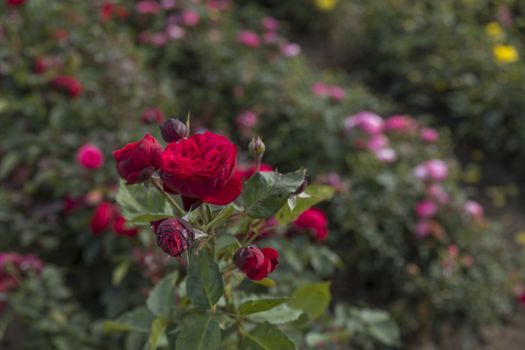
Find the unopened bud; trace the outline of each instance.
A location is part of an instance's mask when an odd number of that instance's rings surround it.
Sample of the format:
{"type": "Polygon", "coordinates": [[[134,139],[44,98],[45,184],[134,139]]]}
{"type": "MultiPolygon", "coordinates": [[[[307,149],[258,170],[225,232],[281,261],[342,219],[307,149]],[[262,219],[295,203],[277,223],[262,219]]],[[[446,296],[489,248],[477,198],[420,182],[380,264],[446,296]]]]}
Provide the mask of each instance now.
{"type": "Polygon", "coordinates": [[[261,160],[264,154],[265,150],[265,145],[262,140],[259,136],[256,136],[250,141],[249,146],[249,151],[253,158],[259,161],[261,160]]]}
{"type": "Polygon", "coordinates": [[[173,118],[167,120],[163,123],[160,126],[161,133],[164,140],[169,143],[172,142],[176,142],[182,139],[187,137],[188,130],[185,124],[177,119],[173,118]]]}

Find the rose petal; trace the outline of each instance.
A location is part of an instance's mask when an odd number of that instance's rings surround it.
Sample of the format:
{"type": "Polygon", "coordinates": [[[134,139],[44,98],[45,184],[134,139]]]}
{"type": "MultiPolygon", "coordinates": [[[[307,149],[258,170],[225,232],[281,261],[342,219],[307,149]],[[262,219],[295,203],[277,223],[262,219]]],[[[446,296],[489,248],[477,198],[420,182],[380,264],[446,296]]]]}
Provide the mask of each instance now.
{"type": "Polygon", "coordinates": [[[224,205],[228,204],[232,202],[239,196],[242,191],[243,183],[242,179],[243,177],[243,173],[237,170],[235,173],[222,189],[210,196],[205,198],[203,201],[207,203],[218,205],[224,205]]]}

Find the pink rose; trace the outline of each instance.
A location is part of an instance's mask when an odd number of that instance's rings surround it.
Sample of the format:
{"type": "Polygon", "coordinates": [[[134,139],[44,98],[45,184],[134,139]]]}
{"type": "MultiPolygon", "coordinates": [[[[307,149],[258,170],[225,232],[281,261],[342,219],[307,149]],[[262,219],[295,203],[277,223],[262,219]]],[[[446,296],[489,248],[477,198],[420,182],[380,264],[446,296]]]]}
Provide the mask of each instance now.
{"type": "Polygon", "coordinates": [[[185,10],[182,14],[182,22],[185,26],[190,27],[195,27],[200,21],[200,17],[198,13],[198,12],[191,10],[185,10]]]}
{"type": "Polygon", "coordinates": [[[103,165],[104,161],[104,156],[101,150],[96,146],[90,143],[88,143],[79,148],[76,154],[76,159],[78,164],[87,169],[98,169],[103,165]]]}
{"type": "Polygon", "coordinates": [[[238,41],[242,44],[246,46],[251,48],[255,48],[259,47],[260,43],[260,41],[259,37],[255,32],[248,30],[244,30],[239,33],[238,37],[238,41]]]}
{"type": "Polygon", "coordinates": [[[347,117],[344,122],[344,126],[347,131],[349,131],[355,128],[359,129],[364,132],[370,135],[374,135],[378,134],[382,132],[384,122],[382,118],[374,113],[366,111],[361,111],[354,115],[347,117]]]}
{"type": "Polygon", "coordinates": [[[431,217],[435,215],[437,211],[437,206],[435,203],[428,200],[423,200],[416,204],[415,211],[417,216],[421,219],[426,219],[431,217]]]}
{"type": "Polygon", "coordinates": [[[423,141],[427,143],[433,143],[439,140],[439,135],[438,131],[432,128],[431,128],[425,127],[427,128],[423,128],[420,132],[420,136],[423,141]]]}
{"type": "Polygon", "coordinates": [[[412,132],[417,128],[417,124],[415,120],[409,116],[399,115],[395,115],[390,117],[385,120],[384,129],[385,131],[389,132],[391,131],[403,133],[408,133],[412,132]]]}
{"type": "Polygon", "coordinates": [[[477,202],[472,200],[468,200],[465,204],[464,206],[464,210],[468,215],[472,217],[472,218],[479,219],[483,218],[484,214],[484,210],[482,206],[477,202]]]}

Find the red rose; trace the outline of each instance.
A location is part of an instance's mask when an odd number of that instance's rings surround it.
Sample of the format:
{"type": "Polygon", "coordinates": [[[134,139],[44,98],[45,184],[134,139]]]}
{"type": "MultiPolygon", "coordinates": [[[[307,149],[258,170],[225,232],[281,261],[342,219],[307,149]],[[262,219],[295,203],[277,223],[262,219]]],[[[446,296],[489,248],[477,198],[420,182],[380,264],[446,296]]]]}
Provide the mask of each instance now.
{"type": "Polygon", "coordinates": [[[189,223],[182,219],[178,218],[171,218],[167,219],[164,219],[152,222],[152,228],[157,238],[157,245],[168,255],[175,257],[180,255],[190,247],[194,240],[194,233],[192,228],[189,223]]]}
{"type": "Polygon", "coordinates": [[[202,134],[193,135],[176,143],[170,143],[161,155],[161,178],[167,190],[171,192],[180,194],[184,197],[187,197],[218,205],[225,205],[235,200],[242,191],[242,174],[235,172],[237,153],[236,146],[225,137],[209,132],[202,134]]]}
{"type": "Polygon", "coordinates": [[[115,219],[112,226],[113,230],[118,236],[122,236],[133,237],[137,235],[138,233],[138,229],[136,228],[127,226],[125,218],[122,215],[118,214],[115,219]]]}
{"type": "Polygon", "coordinates": [[[82,90],[82,86],[78,80],[74,77],[70,76],[58,76],[51,81],[51,85],[55,88],[67,92],[70,98],[75,98],[81,94],[82,90]]]}
{"type": "Polygon", "coordinates": [[[96,208],[90,224],[91,231],[93,235],[98,235],[109,227],[114,216],[115,212],[113,205],[109,202],[106,201],[99,204],[96,208]]]}
{"type": "Polygon", "coordinates": [[[105,2],[101,4],[99,16],[100,15],[101,22],[105,22],[109,21],[112,18],[115,6],[113,3],[109,2],[105,2]]]}
{"type": "Polygon", "coordinates": [[[46,72],[48,67],[46,60],[44,57],[38,57],[35,59],[34,68],[34,73],[38,75],[42,74],[46,72]]]}
{"type": "Polygon", "coordinates": [[[248,247],[242,248],[237,251],[234,256],[234,262],[237,267],[247,275],[247,277],[253,280],[261,280],[268,276],[272,272],[273,272],[278,265],[279,254],[274,248],[264,248],[259,250],[256,246],[253,245],[248,247]]]}
{"type": "Polygon", "coordinates": [[[162,147],[152,135],[148,133],[140,141],[127,144],[127,145],[113,153],[115,159],[117,163],[117,169],[119,176],[125,180],[127,184],[134,184],[145,181],[150,178],[154,171],[159,168],[159,158],[162,151],[162,147]]]}
{"type": "Polygon", "coordinates": [[[20,6],[24,4],[25,0],[6,0],[6,4],[9,6],[16,7],[16,6],[20,6]]]}
{"type": "Polygon", "coordinates": [[[142,115],[142,119],[143,123],[148,124],[152,124],[156,123],[157,124],[161,124],[164,120],[164,115],[160,109],[156,108],[147,108],[149,109],[145,109],[142,115]]]}
{"type": "Polygon", "coordinates": [[[328,223],[326,215],[321,209],[315,208],[310,208],[302,213],[293,223],[296,227],[311,230],[315,234],[315,238],[319,241],[323,241],[328,235],[328,223]]]}

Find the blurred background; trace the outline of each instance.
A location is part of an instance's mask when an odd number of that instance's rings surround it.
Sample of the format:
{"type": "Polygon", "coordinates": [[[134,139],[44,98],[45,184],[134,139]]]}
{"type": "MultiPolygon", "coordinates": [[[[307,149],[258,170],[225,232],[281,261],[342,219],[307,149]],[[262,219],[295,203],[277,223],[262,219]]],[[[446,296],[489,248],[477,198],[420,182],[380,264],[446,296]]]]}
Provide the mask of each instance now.
{"type": "Polygon", "coordinates": [[[118,180],[111,152],[149,132],[160,136],[158,125],[168,118],[190,116],[194,132],[209,129],[228,136],[239,146],[241,167],[251,167],[246,148],[253,135],[261,135],[266,145],[265,163],[282,172],[305,166],[313,183],[332,185],[336,193],[330,202],[320,205],[328,220],[329,236],[321,242],[296,235],[287,240],[282,266],[276,274],[285,287],[301,281],[331,281],[331,305],[314,328],[292,325],[300,349],[523,349],[525,345],[525,251],[524,185],[525,177],[525,2],[518,0],[272,0],[248,1],[218,0],[128,0],[98,1],[0,0],[0,349],[143,349],[142,334],[113,332],[103,324],[142,303],[148,290],[176,263],[158,254],[148,229],[128,226],[115,205],[118,180]]]}

